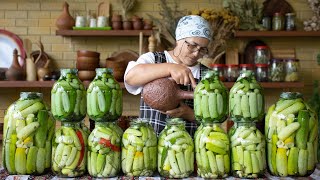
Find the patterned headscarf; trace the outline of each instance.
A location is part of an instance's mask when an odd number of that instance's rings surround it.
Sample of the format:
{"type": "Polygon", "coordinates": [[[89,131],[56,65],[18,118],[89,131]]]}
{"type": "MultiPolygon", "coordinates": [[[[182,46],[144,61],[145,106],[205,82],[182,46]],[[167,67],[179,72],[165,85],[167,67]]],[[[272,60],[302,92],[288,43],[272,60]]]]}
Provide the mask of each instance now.
{"type": "Polygon", "coordinates": [[[177,25],[177,27],[175,32],[177,41],[188,37],[201,37],[206,38],[209,40],[211,40],[211,31],[209,23],[203,18],[201,16],[195,15],[187,15],[189,16],[185,16],[180,19],[177,25]]]}

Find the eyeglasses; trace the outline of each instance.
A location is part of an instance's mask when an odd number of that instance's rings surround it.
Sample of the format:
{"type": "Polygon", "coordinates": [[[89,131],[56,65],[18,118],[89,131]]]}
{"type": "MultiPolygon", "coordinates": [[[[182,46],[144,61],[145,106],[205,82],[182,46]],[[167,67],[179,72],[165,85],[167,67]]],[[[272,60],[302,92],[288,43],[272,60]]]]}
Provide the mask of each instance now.
{"type": "Polygon", "coordinates": [[[193,44],[187,41],[184,42],[188,45],[187,46],[188,50],[193,53],[193,52],[197,52],[198,51],[200,55],[204,55],[208,53],[208,49],[206,47],[202,47],[198,48],[199,45],[197,44],[193,44]]]}

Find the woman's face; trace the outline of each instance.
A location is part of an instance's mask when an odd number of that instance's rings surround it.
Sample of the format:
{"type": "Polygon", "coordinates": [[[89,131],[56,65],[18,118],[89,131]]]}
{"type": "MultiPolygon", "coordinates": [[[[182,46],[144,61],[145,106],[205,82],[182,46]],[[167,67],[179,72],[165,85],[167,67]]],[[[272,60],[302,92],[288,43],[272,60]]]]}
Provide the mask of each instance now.
{"type": "Polygon", "coordinates": [[[208,48],[207,50],[208,43],[209,45],[209,40],[205,38],[199,37],[192,37],[188,38],[185,38],[178,41],[177,40],[177,44],[176,48],[175,53],[178,54],[178,57],[181,62],[179,62],[187,66],[192,66],[196,65],[199,58],[203,57],[203,55],[207,54],[208,48]]]}

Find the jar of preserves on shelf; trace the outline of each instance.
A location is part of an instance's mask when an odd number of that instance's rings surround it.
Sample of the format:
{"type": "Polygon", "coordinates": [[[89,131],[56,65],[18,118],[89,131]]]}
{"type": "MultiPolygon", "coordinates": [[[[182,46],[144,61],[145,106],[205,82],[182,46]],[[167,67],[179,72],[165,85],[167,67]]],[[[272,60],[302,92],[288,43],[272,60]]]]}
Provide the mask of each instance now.
{"type": "Polygon", "coordinates": [[[282,59],[271,59],[269,64],[268,77],[269,81],[274,82],[280,82],[284,81],[285,74],[284,63],[282,59]]]}
{"type": "Polygon", "coordinates": [[[217,71],[211,71],[207,71],[207,73],[198,84],[195,89],[194,94],[194,108],[196,120],[199,122],[207,121],[210,122],[223,122],[227,118],[228,112],[228,90],[224,85],[219,79],[217,71]]]}
{"type": "Polygon", "coordinates": [[[231,144],[231,158],[232,166],[231,164],[233,175],[234,177],[243,178],[255,178],[262,177],[266,168],[266,161],[265,140],[263,135],[256,127],[255,123],[249,122],[238,122],[230,129],[229,133],[231,144]]]}
{"type": "Polygon", "coordinates": [[[87,135],[80,126],[81,122],[62,122],[61,128],[56,131],[55,134],[52,147],[53,147],[52,154],[52,171],[59,177],[76,177],[84,175],[86,171],[87,163],[87,142],[88,138],[87,135]]]}
{"type": "Polygon", "coordinates": [[[225,81],[225,75],[224,77],[225,67],[226,67],[225,64],[211,64],[211,67],[213,71],[217,71],[218,73],[219,78],[221,81],[225,81]]]}
{"type": "Polygon", "coordinates": [[[285,28],[287,31],[291,31],[295,30],[295,17],[296,17],[295,13],[286,13],[285,16],[285,28]]]}
{"type": "Polygon", "coordinates": [[[256,68],[256,71],[255,76],[257,81],[262,82],[267,82],[268,80],[268,64],[255,64],[256,68]]]}
{"type": "Polygon", "coordinates": [[[277,12],[278,13],[274,13],[272,21],[272,30],[275,31],[280,31],[284,29],[284,25],[285,23],[283,15],[281,13],[277,12]]]}
{"type": "Polygon", "coordinates": [[[270,51],[268,46],[255,46],[255,50],[254,63],[257,64],[267,64],[269,62],[270,58],[270,51]]]}
{"type": "Polygon", "coordinates": [[[3,140],[2,155],[3,165],[9,174],[17,175],[40,175],[49,171],[51,167],[51,160],[52,140],[55,130],[55,122],[52,117],[49,109],[47,109],[42,97],[42,93],[34,92],[21,92],[19,99],[9,106],[4,117],[3,140]]]}
{"type": "Polygon", "coordinates": [[[239,75],[239,66],[236,64],[227,64],[226,67],[225,74],[225,78],[227,82],[235,82],[239,75]]]}
{"type": "Polygon", "coordinates": [[[264,29],[268,31],[271,30],[271,26],[272,28],[271,23],[271,17],[267,16],[264,16],[262,19],[262,25],[264,28],[264,29]]]}
{"type": "Polygon", "coordinates": [[[79,122],[85,118],[87,109],[86,104],[87,106],[86,97],[86,91],[84,86],[80,80],[77,75],[78,69],[61,69],[61,74],[59,79],[55,83],[51,91],[51,110],[53,115],[55,119],[62,121],[75,122],[79,122]]]}
{"type": "Polygon", "coordinates": [[[254,64],[240,64],[239,66],[240,70],[240,75],[241,73],[241,72],[245,71],[249,71],[248,70],[253,72],[254,70],[254,64]]]}
{"type": "Polygon", "coordinates": [[[162,177],[167,178],[184,178],[189,177],[194,170],[194,145],[193,141],[191,137],[185,128],[185,124],[184,119],[176,118],[166,120],[166,126],[161,132],[159,136],[158,145],[158,171],[162,177]]]}
{"type": "Polygon", "coordinates": [[[298,59],[286,59],[285,62],[285,81],[288,82],[292,82],[299,81],[299,74],[300,64],[298,59]]]}
{"type": "Polygon", "coordinates": [[[121,137],[123,133],[122,129],[117,125],[113,122],[96,122],[95,128],[91,133],[88,138],[88,171],[91,176],[96,177],[103,178],[114,177],[118,175],[120,171],[121,167],[121,154],[120,156],[121,148],[121,137]]]}
{"type": "Polygon", "coordinates": [[[265,131],[267,146],[267,161],[270,172],[272,175],[284,177],[291,176],[308,176],[314,172],[317,162],[318,138],[318,119],[317,115],[312,108],[305,102],[301,93],[295,92],[282,92],[278,101],[278,102],[270,106],[265,119],[265,131]]]}
{"type": "Polygon", "coordinates": [[[197,128],[197,130],[194,137],[195,141],[195,147],[197,167],[197,173],[200,177],[208,179],[226,178],[230,172],[230,141],[228,136],[220,126],[220,123],[204,122],[197,128]]]}
{"type": "Polygon", "coordinates": [[[121,116],[122,112],[123,103],[122,98],[122,90],[119,83],[115,80],[112,74],[112,69],[106,68],[96,68],[96,76],[89,86],[87,90],[87,111],[89,118],[93,120],[98,122],[115,121],[121,116]]]}
{"type": "Polygon", "coordinates": [[[157,137],[151,125],[149,124],[147,119],[135,119],[130,122],[130,126],[124,133],[122,139],[122,150],[121,155],[122,169],[123,173],[127,176],[133,177],[140,176],[152,176],[157,168],[157,137]]]}

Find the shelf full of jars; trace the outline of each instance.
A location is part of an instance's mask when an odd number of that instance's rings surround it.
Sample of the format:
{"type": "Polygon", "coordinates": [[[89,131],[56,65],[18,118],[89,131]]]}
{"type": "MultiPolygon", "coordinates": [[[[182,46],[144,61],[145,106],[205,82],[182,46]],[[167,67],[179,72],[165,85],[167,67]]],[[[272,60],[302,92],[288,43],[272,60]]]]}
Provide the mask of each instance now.
{"type": "Polygon", "coordinates": [[[263,119],[265,106],[263,89],[250,70],[242,72],[229,92],[220,79],[216,71],[209,71],[194,90],[194,111],[196,120],[199,125],[193,138],[185,129],[185,122],[179,118],[168,119],[165,127],[158,137],[149,123],[147,119],[136,119],[131,121],[130,127],[123,132],[114,122],[122,115],[122,91],[119,84],[113,77],[111,69],[99,68],[94,79],[86,90],[78,78],[76,69],[62,69],[60,78],[54,85],[51,91],[51,108],[43,102],[41,93],[33,92],[21,92],[20,98],[9,106],[4,117],[3,166],[10,175],[40,175],[52,172],[59,177],[76,177],[86,175],[102,178],[122,176],[134,177],[159,175],[165,178],[186,178],[192,176],[196,173],[198,177],[207,178],[224,178],[230,176],[242,178],[253,178],[264,177],[264,173],[268,171],[275,176],[309,176],[315,169],[317,162],[318,140],[318,117],[303,99],[302,94],[295,92],[283,92],[280,96],[279,100],[269,107],[265,117],[265,134],[256,128],[255,123],[263,119]],[[91,133],[84,124],[83,120],[86,114],[97,124],[91,133]],[[234,125],[227,134],[220,126],[228,117],[234,121],[234,125]],[[62,125],[59,129],[55,129],[55,120],[61,121],[62,125]]]}

